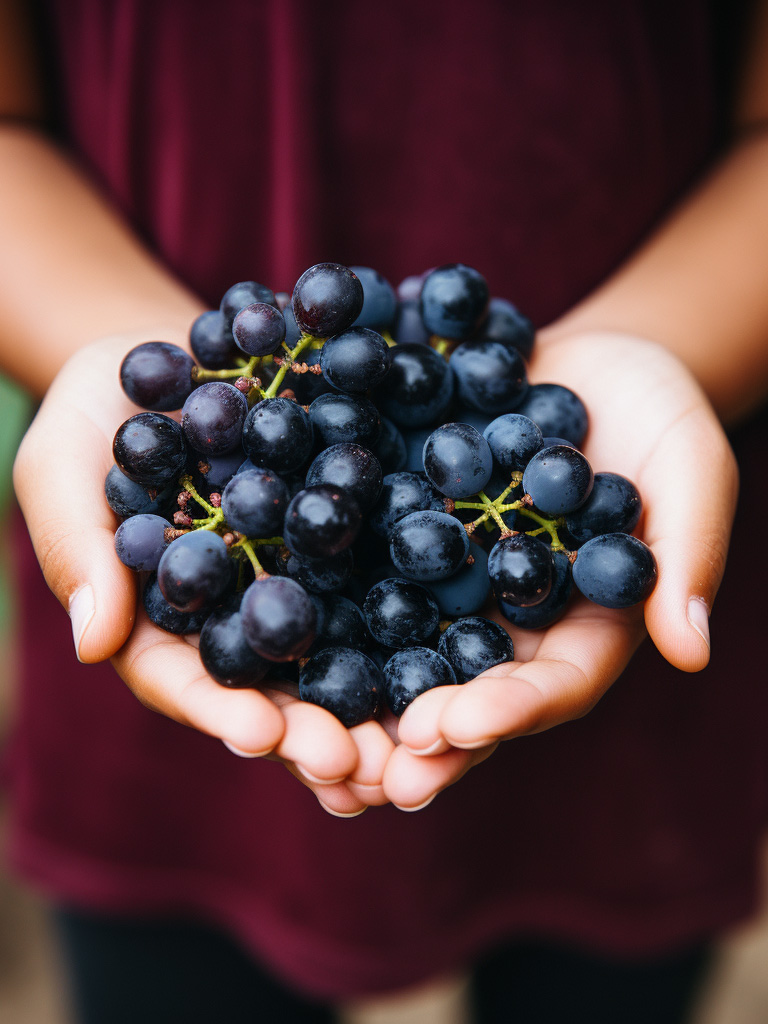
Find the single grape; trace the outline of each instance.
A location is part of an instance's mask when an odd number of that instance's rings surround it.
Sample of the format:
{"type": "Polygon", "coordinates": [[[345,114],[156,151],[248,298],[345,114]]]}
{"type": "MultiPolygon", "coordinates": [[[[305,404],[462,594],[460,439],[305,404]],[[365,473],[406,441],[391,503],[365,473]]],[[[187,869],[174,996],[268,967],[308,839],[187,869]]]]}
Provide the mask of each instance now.
{"type": "Polygon", "coordinates": [[[340,646],[329,646],[314,655],[301,670],[299,681],[300,698],[324,708],[336,716],[348,729],[375,717],[383,687],[383,677],[381,671],[373,661],[360,651],[340,646]]]}
{"type": "Polygon", "coordinates": [[[450,365],[454,372],[460,401],[465,405],[483,412],[499,414],[507,413],[519,406],[528,386],[525,364],[521,355],[513,348],[494,341],[477,340],[466,342],[455,349],[450,358],[450,365]]]}
{"type": "Polygon", "coordinates": [[[236,598],[223,606],[213,611],[204,624],[200,634],[199,655],[206,670],[219,684],[232,688],[252,688],[263,679],[271,664],[255,652],[245,639],[240,611],[240,599],[236,598]]]}
{"type": "Polygon", "coordinates": [[[193,359],[179,346],[164,342],[144,342],[130,350],[124,358],[120,368],[120,379],[123,390],[132,401],[146,409],[161,412],[180,409],[194,388],[191,373],[195,364],[193,359]]]}
{"type": "Polygon", "coordinates": [[[235,317],[244,306],[254,303],[265,303],[277,307],[276,299],[273,291],[265,286],[253,281],[244,281],[232,285],[225,293],[221,301],[220,308],[226,329],[231,332],[235,317]]]}
{"type": "Polygon", "coordinates": [[[442,338],[461,340],[471,337],[483,320],[487,312],[489,293],[486,281],[474,268],[461,264],[452,264],[439,267],[428,274],[423,283],[420,295],[420,305],[423,322],[429,332],[442,338]]]}
{"type": "Polygon", "coordinates": [[[394,473],[404,469],[407,457],[405,441],[401,433],[393,423],[385,417],[381,417],[381,428],[378,440],[369,447],[378,460],[382,468],[382,472],[386,474],[394,473]]]}
{"type": "Polygon", "coordinates": [[[400,717],[408,706],[421,694],[438,686],[456,685],[457,681],[453,668],[442,656],[429,648],[419,647],[412,647],[396,652],[386,663],[383,670],[384,680],[384,694],[387,705],[395,716],[400,717]]]}
{"type": "Polygon", "coordinates": [[[149,618],[152,623],[167,632],[179,635],[186,635],[200,632],[211,610],[206,606],[193,613],[181,612],[169,604],[160,589],[155,573],[149,579],[143,593],[143,605],[149,618]]]}
{"type": "Polygon", "coordinates": [[[493,465],[491,450],[486,439],[472,426],[462,423],[447,423],[434,430],[425,443],[423,453],[424,470],[431,483],[444,494],[455,499],[466,498],[483,490],[491,476],[493,465]]]}
{"type": "Polygon", "coordinates": [[[370,633],[379,644],[396,649],[424,645],[433,638],[438,627],[439,615],[438,606],[427,589],[407,580],[394,578],[383,580],[373,586],[365,599],[363,610],[370,633]]]}
{"type": "Polygon", "coordinates": [[[453,373],[448,363],[431,347],[418,344],[401,344],[392,349],[390,370],[384,379],[378,393],[377,400],[381,411],[399,427],[412,428],[424,427],[440,418],[449,407],[453,393],[453,373]]]}
{"type": "Polygon", "coordinates": [[[139,514],[151,514],[158,515],[166,510],[174,495],[174,489],[171,485],[159,491],[155,489],[148,490],[125,475],[117,465],[112,465],[105,480],[105,497],[111,509],[120,517],[126,518],[139,514]]]}
{"type": "Polygon", "coordinates": [[[177,610],[188,613],[197,611],[205,605],[215,604],[224,594],[232,580],[232,569],[225,542],[216,534],[208,530],[197,530],[180,536],[170,544],[160,559],[157,572],[158,583],[165,599],[177,610]]]}
{"type": "Polygon", "coordinates": [[[381,466],[376,458],[369,450],[356,444],[346,443],[331,446],[320,453],[311,464],[306,476],[307,487],[319,484],[327,484],[344,490],[354,498],[362,512],[367,512],[375,503],[379,496],[382,486],[382,477],[381,466]]]}
{"type": "Polygon", "coordinates": [[[479,544],[473,543],[469,545],[471,564],[465,564],[452,576],[447,579],[425,583],[435,599],[442,615],[456,617],[474,615],[481,611],[488,599],[490,592],[490,580],[488,574],[488,555],[479,544]]]}
{"type": "Polygon", "coordinates": [[[175,421],[160,413],[144,412],[131,417],[118,428],[113,443],[113,452],[116,463],[125,475],[143,487],[162,489],[182,473],[186,460],[186,448],[181,427],[175,421]]]}
{"type": "Polygon", "coordinates": [[[464,406],[457,406],[454,417],[455,421],[465,423],[474,427],[479,433],[483,434],[488,426],[495,418],[493,414],[489,414],[464,406]]]}
{"type": "Polygon", "coordinates": [[[534,345],[535,329],[530,320],[518,311],[514,305],[504,298],[492,297],[489,303],[487,318],[481,325],[477,333],[478,338],[495,341],[514,346],[526,360],[530,359],[534,345]]]}
{"type": "Polygon", "coordinates": [[[654,587],[657,576],[656,562],[651,549],[641,541],[625,533],[611,533],[598,536],[588,541],[579,549],[573,568],[573,579],[580,592],[591,601],[604,607],[618,609],[633,606],[648,597],[654,587]]]}
{"type": "Polygon", "coordinates": [[[346,331],[360,314],[364,300],[363,287],[356,275],[347,267],[331,263],[321,263],[310,268],[302,274],[295,286],[292,298],[292,307],[296,322],[306,334],[326,338],[346,331]]]}
{"type": "Polygon", "coordinates": [[[566,515],[566,526],[573,540],[579,545],[601,534],[621,532],[630,534],[639,521],[642,510],[642,501],[635,485],[625,477],[614,473],[597,473],[594,478],[594,486],[586,502],[576,510],[566,515]]]}
{"type": "Polygon", "coordinates": [[[593,487],[594,475],[588,460],[576,449],[566,445],[543,448],[530,460],[523,473],[523,490],[529,494],[537,508],[547,516],[563,515],[574,511],[586,501],[593,487]]]}
{"type": "Polygon", "coordinates": [[[421,511],[411,513],[398,521],[393,527],[390,534],[390,554],[393,564],[408,578],[423,581],[441,580],[453,575],[466,561],[469,551],[469,539],[465,529],[457,519],[443,512],[421,511]]]}
{"type": "Polygon", "coordinates": [[[411,472],[398,472],[384,477],[381,494],[369,518],[370,527],[380,536],[388,538],[393,526],[401,519],[413,512],[430,510],[444,512],[446,507],[444,498],[436,492],[429,482],[421,475],[411,472]]]}
{"type": "Polygon", "coordinates": [[[222,491],[239,470],[243,462],[243,453],[241,448],[233,451],[219,455],[196,458],[195,472],[207,491],[222,491]]]}
{"type": "Polygon", "coordinates": [[[270,468],[280,476],[294,471],[304,464],[312,452],[313,432],[311,420],[302,407],[286,398],[277,397],[263,400],[255,405],[247,414],[243,428],[243,446],[247,455],[255,465],[270,468]]]}
{"type": "Polygon", "coordinates": [[[396,318],[392,330],[393,337],[398,344],[413,343],[425,345],[429,344],[430,334],[424,325],[418,300],[414,301],[401,301],[398,308],[396,318]]]}
{"type": "Polygon", "coordinates": [[[391,350],[379,333],[363,327],[353,327],[328,339],[321,350],[320,363],[324,377],[332,386],[345,393],[362,393],[379,384],[388,372],[392,359],[391,350]]]}
{"type": "Polygon", "coordinates": [[[269,538],[280,534],[289,501],[288,490],[284,481],[268,469],[255,468],[236,475],[226,486],[223,492],[221,506],[227,523],[233,529],[253,538],[269,538]]]}
{"type": "MultiPolygon", "coordinates": [[[[302,332],[298,326],[290,302],[290,296],[288,296],[286,307],[281,307],[286,327],[285,341],[289,348],[293,348],[297,344],[301,337],[302,332]]],[[[307,353],[303,357],[304,361],[307,362],[307,353]]],[[[278,293],[284,295],[288,293],[278,293]]],[[[318,357],[320,352],[317,352],[318,357]]]]}
{"type": "Polygon", "coordinates": [[[438,652],[453,667],[458,683],[465,683],[493,666],[510,662],[514,659],[514,645],[506,631],[495,622],[481,617],[470,617],[461,619],[453,624],[441,635],[438,646],[438,652]]]}
{"type": "Polygon", "coordinates": [[[502,599],[497,603],[503,615],[514,625],[523,629],[532,630],[548,628],[563,615],[573,590],[573,580],[570,561],[563,551],[552,552],[554,576],[549,594],[542,602],[530,607],[519,607],[502,599]]]}
{"type": "Polygon", "coordinates": [[[549,546],[540,540],[521,533],[500,539],[489,554],[488,570],[495,596],[509,603],[525,607],[538,604],[547,597],[551,589],[553,573],[552,555],[549,546]]]}
{"type": "Polygon", "coordinates": [[[346,548],[327,558],[308,558],[294,554],[286,548],[282,548],[277,558],[276,567],[279,573],[296,581],[310,594],[326,594],[340,590],[345,587],[351,578],[354,566],[354,558],[351,548],[346,548]]]}
{"type": "Polygon", "coordinates": [[[502,468],[509,471],[522,471],[530,460],[543,446],[543,438],[540,430],[531,419],[516,413],[508,413],[496,418],[488,425],[483,434],[489,445],[495,461],[502,468]]]}
{"type": "Polygon", "coordinates": [[[588,416],[584,404],[574,392],[560,385],[549,383],[530,386],[515,411],[532,419],[540,429],[545,437],[560,437],[566,439],[578,448],[582,445],[588,426],[588,416]]]}
{"type": "Polygon", "coordinates": [[[309,409],[309,416],[313,426],[318,447],[325,448],[340,443],[356,443],[370,449],[380,437],[381,423],[380,414],[372,402],[361,396],[332,393],[319,396],[313,401],[309,409]]]}
{"type": "Polygon", "coordinates": [[[356,537],[362,523],[362,516],[357,503],[352,496],[342,489],[329,484],[321,484],[305,488],[291,500],[286,513],[283,531],[284,542],[293,553],[312,558],[327,558],[350,546],[356,537]]]}
{"type": "Polygon", "coordinates": [[[249,355],[261,357],[275,353],[279,350],[286,337],[286,322],[281,312],[272,305],[256,301],[241,308],[235,317],[232,329],[234,339],[239,349],[249,355]]]}
{"type": "Polygon", "coordinates": [[[400,302],[419,302],[424,279],[437,268],[433,267],[417,275],[410,275],[403,279],[398,285],[396,291],[397,297],[400,302]]]}
{"type": "Polygon", "coordinates": [[[317,614],[314,603],[304,589],[293,580],[279,577],[267,577],[255,580],[245,592],[241,606],[241,618],[243,631],[248,644],[262,657],[275,662],[293,661],[304,655],[314,639],[317,625],[317,614]]]}
{"type": "Polygon", "coordinates": [[[203,313],[193,322],[190,332],[190,346],[197,361],[205,368],[216,370],[233,367],[237,358],[241,357],[241,353],[237,346],[221,312],[217,310],[203,313]]]}
{"type": "Polygon", "coordinates": [[[390,330],[392,326],[397,310],[397,299],[391,284],[379,273],[370,267],[351,266],[351,270],[360,279],[364,295],[362,310],[352,326],[370,328],[376,331],[390,330]]]}
{"type": "Polygon", "coordinates": [[[217,455],[230,452],[240,446],[244,422],[248,411],[248,404],[244,394],[232,385],[221,381],[214,381],[203,384],[194,391],[184,404],[182,412],[182,427],[186,441],[194,450],[205,455],[217,455]]]}
{"type": "Polygon", "coordinates": [[[349,599],[335,594],[327,594],[319,597],[323,610],[323,624],[318,630],[318,637],[312,649],[312,654],[326,646],[339,646],[362,650],[366,649],[370,642],[370,637],[364,617],[360,608],[349,599]]]}
{"type": "Polygon", "coordinates": [[[115,534],[115,549],[120,561],[134,571],[155,571],[169,542],[165,535],[165,529],[173,529],[172,524],[166,519],[157,515],[147,514],[140,514],[127,519],[119,526],[115,534]]]}

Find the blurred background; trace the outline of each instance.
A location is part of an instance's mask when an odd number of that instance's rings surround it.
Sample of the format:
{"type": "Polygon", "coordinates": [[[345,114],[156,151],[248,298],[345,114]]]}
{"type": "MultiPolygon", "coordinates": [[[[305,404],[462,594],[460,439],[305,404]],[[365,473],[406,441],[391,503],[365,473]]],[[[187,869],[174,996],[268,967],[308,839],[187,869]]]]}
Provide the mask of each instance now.
{"type": "MultiPolygon", "coordinates": [[[[0,785],[0,1024],[69,1024],[62,979],[41,901],[4,870],[5,804],[0,785]]],[[[765,908],[760,918],[724,939],[712,977],[702,996],[694,1024],[767,1024],[768,1015],[768,844],[765,855],[765,908]]],[[[416,992],[371,1004],[344,1007],[340,1015],[345,1024],[466,1024],[464,980],[435,983],[416,992]]],[[[0,744],[6,741],[13,713],[14,674],[13,647],[14,623],[13,586],[6,533],[0,526],[0,744]]],[[[7,517],[12,506],[11,473],[14,452],[32,410],[29,402],[19,390],[0,376],[0,517],[7,517]]]]}

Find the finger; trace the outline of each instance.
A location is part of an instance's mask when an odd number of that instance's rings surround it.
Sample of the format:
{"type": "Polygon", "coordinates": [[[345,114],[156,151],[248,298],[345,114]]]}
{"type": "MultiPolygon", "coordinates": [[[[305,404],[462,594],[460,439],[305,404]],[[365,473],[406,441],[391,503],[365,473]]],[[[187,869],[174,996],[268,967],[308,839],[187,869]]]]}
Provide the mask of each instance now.
{"type": "Polygon", "coordinates": [[[368,721],[349,730],[357,748],[358,757],[355,769],[346,781],[350,792],[367,805],[382,805],[389,802],[383,791],[382,782],[386,765],[395,748],[395,743],[377,721],[368,721]]]}
{"type": "Polygon", "coordinates": [[[708,618],[723,574],[738,490],[738,472],[735,459],[723,434],[707,406],[698,404],[664,434],[642,473],[639,483],[647,507],[645,538],[652,548],[658,564],[658,581],[646,605],[646,624],[652,639],[663,656],[676,667],[691,673],[706,667],[710,653],[708,618]],[[706,452],[706,459],[687,455],[695,452],[706,452]]]}
{"type": "Polygon", "coordinates": [[[103,436],[81,411],[46,400],[21,444],[14,467],[14,487],[48,586],[70,614],[76,651],[81,662],[96,662],[110,657],[125,643],[134,622],[135,588],[133,573],[118,560],[114,547],[115,518],[104,497],[103,483],[112,460],[103,436]]]}
{"type": "Polygon", "coordinates": [[[148,707],[180,723],[217,737],[238,750],[253,755],[262,755],[277,747],[283,736],[285,724],[282,712],[269,698],[259,691],[246,689],[229,689],[218,684],[205,672],[197,651],[180,637],[164,632],[154,625],[142,614],[128,642],[112,659],[116,669],[139,700],[148,707]]]}
{"type": "Polygon", "coordinates": [[[358,749],[348,729],[330,712],[314,704],[298,700],[282,693],[277,699],[281,701],[281,710],[285,723],[285,732],[275,751],[277,755],[287,761],[293,762],[306,781],[323,786],[333,785],[344,780],[355,771],[358,759],[358,749]]]}
{"type": "Polygon", "coordinates": [[[443,710],[455,695],[455,687],[441,686],[423,693],[408,706],[400,719],[398,730],[399,740],[416,756],[431,756],[444,753],[449,749],[450,745],[440,731],[439,721],[443,710]]]}
{"type": "Polygon", "coordinates": [[[495,743],[480,749],[471,751],[454,749],[431,757],[416,756],[401,744],[392,754],[385,769],[383,784],[384,791],[389,800],[402,810],[416,811],[428,806],[439,792],[457,781],[472,767],[489,757],[495,748],[495,743]]]}
{"type": "Polygon", "coordinates": [[[582,601],[544,635],[535,660],[524,663],[513,662],[495,666],[461,687],[440,714],[439,727],[446,740],[453,746],[470,749],[478,748],[501,739],[538,732],[586,714],[623,670],[644,635],[640,611],[617,612],[599,608],[582,601]]]}

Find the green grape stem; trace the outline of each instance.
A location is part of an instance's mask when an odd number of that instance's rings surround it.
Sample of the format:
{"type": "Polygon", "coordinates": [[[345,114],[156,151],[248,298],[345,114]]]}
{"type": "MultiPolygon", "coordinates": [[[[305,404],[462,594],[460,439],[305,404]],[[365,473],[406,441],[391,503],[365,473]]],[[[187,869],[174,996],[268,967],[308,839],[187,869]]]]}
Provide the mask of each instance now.
{"type": "Polygon", "coordinates": [[[546,532],[550,537],[552,551],[568,551],[559,538],[558,529],[564,524],[562,517],[547,518],[532,510],[532,502],[528,494],[513,502],[504,502],[511,491],[522,482],[522,472],[512,472],[510,485],[493,501],[482,491],[473,496],[474,500],[454,502],[454,508],[479,510],[483,513],[472,522],[465,524],[465,530],[471,535],[478,526],[492,519],[501,530],[502,537],[513,535],[516,531],[510,530],[504,522],[502,516],[511,511],[516,511],[536,522],[539,528],[529,531],[523,531],[530,536],[539,536],[546,532]]]}
{"type": "Polygon", "coordinates": [[[269,386],[263,394],[263,398],[271,398],[276,396],[285,377],[292,364],[298,361],[298,357],[308,348],[321,339],[318,339],[311,335],[303,334],[302,335],[294,348],[287,351],[285,358],[281,359],[279,367],[275,376],[269,386]]]}

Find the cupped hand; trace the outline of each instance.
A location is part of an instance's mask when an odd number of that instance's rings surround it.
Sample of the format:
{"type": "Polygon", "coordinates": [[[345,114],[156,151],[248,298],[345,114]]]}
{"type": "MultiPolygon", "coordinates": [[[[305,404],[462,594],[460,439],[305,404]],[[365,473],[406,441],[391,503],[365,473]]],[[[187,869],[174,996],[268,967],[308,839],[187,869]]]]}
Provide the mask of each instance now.
{"type": "Polygon", "coordinates": [[[399,724],[399,744],[386,765],[383,791],[397,806],[419,808],[493,751],[499,741],[538,732],[586,714],[621,673],[647,631],[661,654],[674,666],[689,673],[706,667],[709,657],[708,617],[722,576],[738,490],[738,475],[734,456],[708,400],[686,368],[662,346],[638,337],[602,332],[546,337],[540,336],[529,373],[533,383],[555,382],[573,389],[588,406],[590,426],[583,450],[596,472],[615,471],[631,479],[639,489],[646,509],[638,532],[651,547],[658,563],[658,581],[645,606],[619,611],[604,609],[579,596],[560,621],[545,631],[527,632],[511,627],[492,607],[485,612],[507,627],[515,646],[515,661],[489,670],[461,687],[440,687],[420,697],[408,708],[399,724]]]}
{"type": "Polygon", "coordinates": [[[386,802],[381,785],[384,767],[395,745],[381,725],[372,721],[348,731],[332,714],[282,691],[230,690],[218,685],[205,671],[192,644],[153,625],[137,602],[136,576],[117,559],[113,537],[118,522],[104,498],[104,479],[112,463],[112,442],[117,426],[140,410],[125,396],[119,382],[119,364],[133,345],[158,338],[186,346],[185,336],[166,329],[153,336],[145,333],[106,339],[83,348],[68,361],[51,386],[19,450],[14,469],[14,486],[48,585],[71,615],[78,659],[89,664],[111,658],[115,668],[138,699],[148,707],[186,725],[221,739],[236,753],[280,759],[314,793],[328,812],[344,816],[360,813],[366,806],[386,802]]]}

